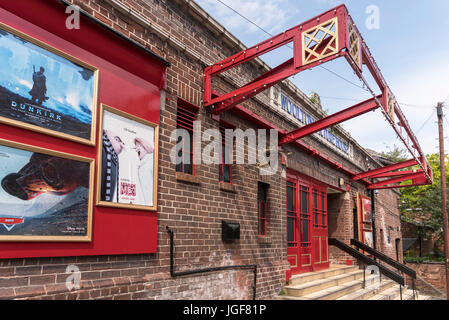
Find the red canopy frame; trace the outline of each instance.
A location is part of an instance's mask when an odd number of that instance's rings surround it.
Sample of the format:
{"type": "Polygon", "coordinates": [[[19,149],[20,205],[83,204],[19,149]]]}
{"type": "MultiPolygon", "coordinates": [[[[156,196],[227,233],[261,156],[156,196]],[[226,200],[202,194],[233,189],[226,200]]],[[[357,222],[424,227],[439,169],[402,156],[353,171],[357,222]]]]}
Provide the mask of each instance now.
{"type": "MultiPolygon", "coordinates": [[[[341,5],[258,44],[235,54],[205,69],[203,75],[203,85],[204,89],[203,100],[204,107],[209,107],[214,117],[234,108],[244,101],[275,85],[288,77],[338,58],[343,57],[347,60],[351,67],[372,94],[373,98],[292,131],[281,133],[279,145],[297,143],[300,138],[379,108],[413,158],[402,165],[409,164],[405,166],[388,166],[376,175],[367,174],[364,178],[379,178],[390,177],[390,179],[370,184],[368,189],[380,189],[429,184],[433,184],[433,175],[432,170],[396,99],[389,88],[367,46],[349,14],[345,5],[341,5]],[[293,57],[287,61],[265,73],[243,86],[231,92],[220,95],[213,94],[211,83],[211,78],[239,65],[283,46],[293,42],[293,57]],[[381,95],[376,95],[363,76],[363,65],[365,65],[379,87],[381,95]],[[421,169],[417,171],[393,171],[416,165],[421,169]],[[412,180],[412,185],[397,185],[398,182],[412,180]]],[[[351,176],[351,180],[359,180],[362,173],[351,176]]]]}

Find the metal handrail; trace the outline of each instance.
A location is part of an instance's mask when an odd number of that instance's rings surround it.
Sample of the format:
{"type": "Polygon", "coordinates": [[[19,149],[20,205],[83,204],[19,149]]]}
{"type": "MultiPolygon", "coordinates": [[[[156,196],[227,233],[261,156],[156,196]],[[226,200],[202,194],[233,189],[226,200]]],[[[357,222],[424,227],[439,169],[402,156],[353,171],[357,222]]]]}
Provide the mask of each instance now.
{"type": "Polygon", "coordinates": [[[386,263],[400,271],[411,277],[412,283],[413,297],[416,298],[415,290],[416,292],[416,286],[415,282],[417,278],[417,274],[416,271],[400,263],[384,254],[373,248],[368,246],[356,239],[351,239],[350,242],[351,244],[360,249],[367,252],[372,255],[376,258],[386,263]]]}
{"type": "Polygon", "coordinates": [[[355,239],[351,239],[350,241],[351,245],[353,245],[364,251],[365,251],[382,261],[399,270],[403,272],[414,279],[416,279],[417,276],[416,271],[402,264],[382,253],[371,247],[370,247],[363,243],[355,239]]]}
{"type": "Polygon", "coordinates": [[[405,284],[405,280],[402,276],[380,264],[374,260],[365,255],[361,253],[357,250],[342,242],[334,238],[329,238],[328,241],[329,245],[333,245],[352,256],[358,260],[368,265],[372,265],[378,267],[381,274],[383,274],[403,287],[405,284]]]}

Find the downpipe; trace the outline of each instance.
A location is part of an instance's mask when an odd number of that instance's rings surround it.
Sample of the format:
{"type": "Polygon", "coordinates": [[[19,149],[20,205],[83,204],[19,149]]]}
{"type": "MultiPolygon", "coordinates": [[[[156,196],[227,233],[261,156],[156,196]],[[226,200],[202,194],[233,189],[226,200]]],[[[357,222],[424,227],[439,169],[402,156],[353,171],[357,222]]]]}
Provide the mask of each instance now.
{"type": "Polygon", "coordinates": [[[218,271],[238,269],[252,269],[254,274],[253,287],[252,285],[253,293],[253,300],[256,300],[257,276],[257,264],[240,265],[236,265],[215,267],[204,268],[192,270],[183,271],[179,272],[175,272],[174,259],[174,231],[167,226],[166,225],[166,229],[169,234],[170,240],[170,274],[173,278],[181,276],[211,272],[218,271]]]}

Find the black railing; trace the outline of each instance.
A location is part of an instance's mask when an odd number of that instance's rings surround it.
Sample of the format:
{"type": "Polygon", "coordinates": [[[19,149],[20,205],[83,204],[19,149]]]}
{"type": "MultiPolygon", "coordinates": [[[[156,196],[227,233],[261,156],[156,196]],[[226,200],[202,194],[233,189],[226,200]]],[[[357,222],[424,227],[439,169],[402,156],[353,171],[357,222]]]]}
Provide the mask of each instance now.
{"type": "MultiPolygon", "coordinates": [[[[334,238],[329,238],[328,241],[329,245],[332,245],[336,247],[357,259],[359,261],[366,265],[371,266],[376,266],[379,270],[379,272],[397,283],[402,286],[405,285],[405,281],[404,277],[380,264],[380,263],[361,253],[357,250],[346,244],[334,238]]],[[[402,293],[401,296],[402,299],[402,293]]],[[[365,282],[364,285],[365,287],[365,282]]]]}
{"type": "Polygon", "coordinates": [[[253,285],[252,290],[253,288],[253,300],[256,300],[257,276],[257,264],[241,265],[235,265],[214,267],[204,268],[199,269],[175,272],[174,259],[174,231],[167,226],[166,225],[166,229],[169,234],[170,238],[170,276],[175,277],[189,275],[217,271],[237,269],[252,269],[254,274],[253,285]]]}
{"type": "Polygon", "coordinates": [[[370,247],[363,243],[355,239],[351,239],[350,243],[356,247],[364,251],[387,264],[409,276],[412,280],[412,284],[413,296],[415,299],[415,281],[417,277],[416,271],[402,264],[382,253],[371,247],[370,247]]]}

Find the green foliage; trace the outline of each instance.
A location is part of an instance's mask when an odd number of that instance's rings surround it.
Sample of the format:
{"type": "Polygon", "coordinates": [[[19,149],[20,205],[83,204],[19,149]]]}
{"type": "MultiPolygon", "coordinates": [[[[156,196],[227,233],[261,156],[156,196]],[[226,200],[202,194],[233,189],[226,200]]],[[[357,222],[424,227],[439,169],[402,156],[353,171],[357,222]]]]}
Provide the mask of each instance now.
{"type": "Polygon", "coordinates": [[[428,256],[418,257],[408,256],[404,256],[404,262],[407,263],[416,263],[435,262],[444,262],[446,258],[442,257],[437,257],[433,255],[426,255],[428,256]]]}
{"type": "MultiPolygon", "coordinates": [[[[437,236],[441,236],[442,224],[443,220],[442,216],[441,199],[441,182],[440,159],[439,154],[432,154],[427,156],[429,163],[433,170],[434,183],[431,185],[403,188],[401,190],[401,204],[400,208],[405,221],[412,221],[417,220],[433,229],[433,236],[437,236]]],[[[449,159],[446,155],[445,163],[447,168],[449,168],[449,159]]],[[[448,184],[448,179],[447,170],[446,171],[446,181],[448,184]]]]}
{"type": "Polygon", "coordinates": [[[381,152],[382,156],[392,161],[393,162],[399,162],[404,161],[408,159],[407,154],[407,150],[403,149],[400,149],[398,146],[394,145],[392,150],[391,148],[387,146],[388,151],[386,152],[381,152]]]}

